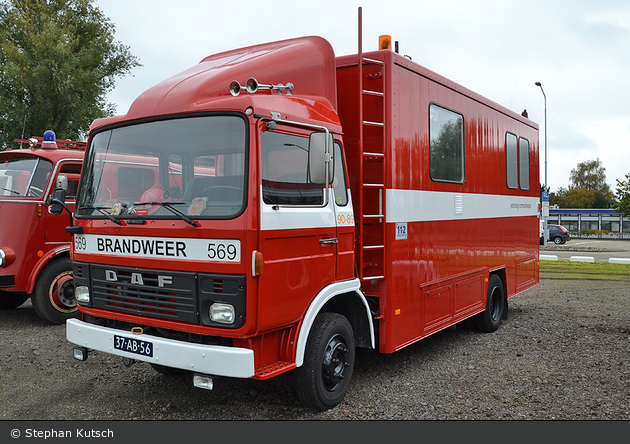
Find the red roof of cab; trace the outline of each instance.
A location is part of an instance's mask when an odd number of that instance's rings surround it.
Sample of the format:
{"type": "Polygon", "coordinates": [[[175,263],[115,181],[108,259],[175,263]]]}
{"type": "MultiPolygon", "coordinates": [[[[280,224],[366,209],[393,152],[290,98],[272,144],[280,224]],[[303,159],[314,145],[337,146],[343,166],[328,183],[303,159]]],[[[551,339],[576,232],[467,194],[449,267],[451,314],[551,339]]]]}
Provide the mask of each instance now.
{"type": "Polygon", "coordinates": [[[328,101],[332,109],[336,111],[337,103],[334,50],[328,41],[318,36],[308,36],[246,47],[216,54],[206,57],[198,64],[146,90],[134,101],[126,115],[96,120],[92,123],[90,130],[109,124],[161,115],[169,115],[215,109],[212,104],[222,99],[224,105],[232,103],[236,109],[243,109],[236,106],[239,98],[232,98],[228,87],[233,80],[237,80],[243,88],[241,95],[248,96],[243,87],[248,78],[253,77],[261,84],[294,83],[295,89],[292,94],[301,97],[317,96],[328,101]],[[233,101],[224,101],[230,97],[233,101]]]}

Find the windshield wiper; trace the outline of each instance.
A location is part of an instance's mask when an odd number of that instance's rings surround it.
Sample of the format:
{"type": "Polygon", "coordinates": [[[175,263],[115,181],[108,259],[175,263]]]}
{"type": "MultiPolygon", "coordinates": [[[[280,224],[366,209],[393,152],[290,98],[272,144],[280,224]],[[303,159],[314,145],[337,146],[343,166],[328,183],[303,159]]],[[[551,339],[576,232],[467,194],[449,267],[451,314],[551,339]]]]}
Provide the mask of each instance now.
{"type": "Polygon", "coordinates": [[[119,225],[123,225],[123,223],[121,220],[117,219],[110,214],[102,210],[104,209],[94,206],[84,206],[79,209],[80,210],[85,210],[87,209],[92,210],[96,210],[103,215],[113,222],[119,225]]]}
{"type": "Polygon", "coordinates": [[[0,188],[3,190],[8,191],[12,193],[20,195],[21,193],[17,191],[5,188],[0,188]]]}
{"type": "Polygon", "coordinates": [[[134,206],[149,205],[159,205],[165,208],[174,214],[187,223],[194,227],[198,226],[197,222],[190,219],[183,213],[176,209],[171,207],[171,205],[183,205],[187,203],[183,202],[155,202],[150,202],[133,203],[134,206]]]}

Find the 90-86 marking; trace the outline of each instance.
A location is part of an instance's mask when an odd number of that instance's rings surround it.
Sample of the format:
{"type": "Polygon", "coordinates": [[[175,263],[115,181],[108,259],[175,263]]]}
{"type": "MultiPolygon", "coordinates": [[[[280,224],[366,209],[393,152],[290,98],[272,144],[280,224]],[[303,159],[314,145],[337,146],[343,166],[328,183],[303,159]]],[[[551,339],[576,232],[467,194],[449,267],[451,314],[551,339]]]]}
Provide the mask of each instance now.
{"type": "Polygon", "coordinates": [[[337,224],[340,225],[354,225],[354,215],[352,214],[338,214],[337,217],[337,224]]]}

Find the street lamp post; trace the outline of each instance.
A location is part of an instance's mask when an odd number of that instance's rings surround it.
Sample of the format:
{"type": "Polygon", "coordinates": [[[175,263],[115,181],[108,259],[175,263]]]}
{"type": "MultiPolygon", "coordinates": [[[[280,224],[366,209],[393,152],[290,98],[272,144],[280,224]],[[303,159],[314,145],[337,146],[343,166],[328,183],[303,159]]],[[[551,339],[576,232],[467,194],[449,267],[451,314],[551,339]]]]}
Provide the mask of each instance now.
{"type": "MultiPolygon", "coordinates": [[[[547,129],[547,123],[546,100],[546,95],[542,87],[541,81],[534,84],[541,89],[544,99],[544,111],[545,133],[545,161],[544,170],[545,168],[544,177],[544,191],[542,192],[547,192],[547,129]]],[[[543,208],[543,230],[544,228],[543,244],[546,248],[547,244],[548,236],[547,217],[545,213],[545,208],[543,208]]],[[[543,207],[545,206],[545,202],[543,202],[543,207]]],[[[548,206],[547,209],[548,212],[548,206]]]]}

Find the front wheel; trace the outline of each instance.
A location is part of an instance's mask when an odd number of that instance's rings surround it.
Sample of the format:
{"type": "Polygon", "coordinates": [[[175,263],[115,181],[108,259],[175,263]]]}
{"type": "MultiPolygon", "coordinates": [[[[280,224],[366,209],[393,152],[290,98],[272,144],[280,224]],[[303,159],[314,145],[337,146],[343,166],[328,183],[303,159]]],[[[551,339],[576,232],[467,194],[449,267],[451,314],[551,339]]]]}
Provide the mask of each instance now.
{"type": "Polygon", "coordinates": [[[295,370],[295,387],[298,394],[303,403],[314,408],[324,411],[337,406],[344,398],[349,386],[354,366],[355,346],[353,330],[348,320],[342,315],[335,313],[322,313],[315,320],[308,337],[303,365],[295,370]]]}
{"type": "Polygon", "coordinates": [[[506,302],[505,297],[503,284],[501,278],[496,275],[491,275],[488,284],[488,292],[486,310],[483,312],[476,315],[475,321],[478,329],[484,332],[493,332],[497,330],[501,321],[506,302]]]}
{"type": "Polygon", "coordinates": [[[50,262],[44,267],[37,280],[34,291],[31,297],[33,307],[36,313],[42,318],[54,324],[63,324],[68,318],[75,318],[79,316],[74,293],[74,289],[72,273],[72,264],[69,257],[61,257],[50,262]]]}

